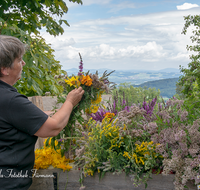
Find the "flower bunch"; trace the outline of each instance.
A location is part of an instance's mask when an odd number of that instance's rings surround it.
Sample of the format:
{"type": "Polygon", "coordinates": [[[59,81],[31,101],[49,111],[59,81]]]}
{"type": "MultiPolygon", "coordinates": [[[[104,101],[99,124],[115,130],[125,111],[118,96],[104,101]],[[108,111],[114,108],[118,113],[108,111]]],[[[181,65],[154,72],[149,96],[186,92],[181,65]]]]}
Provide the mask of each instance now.
{"type": "MultiPolygon", "coordinates": [[[[52,165],[55,168],[59,168],[63,170],[64,171],[72,169],[72,168],[73,167],[68,164],[74,161],[72,160],[66,159],[66,157],[65,156],[61,156],[61,149],[59,149],[55,150],[55,149],[51,147],[51,138],[50,140],[49,138],[47,143],[47,138],[44,143],[44,146],[40,149],[36,149],[35,152],[35,161],[34,168],[37,169],[45,169],[52,165]]],[[[58,144],[58,143],[56,140],[55,143],[56,147],[58,144]]]]}
{"type": "MultiPolygon", "coordinates": [[[[109,73],[105,71],[101,77],[98,76],[98,71],[94,74],[87,72],[83,72],[83,63],[81,55],[79,53],[81,59],[79,69],[79,73],[76,75],[69,76],[65,77],[64,81],[65,83],[63,84],[66,94],[67,94],[74,89],[79,87],[83,87],[84,93],[81,100],[73,109],[68,122],[67,127],[64,128],[60,133],[60,134],[55,137],[52,138],[52,141],[58,140],[62,139],[63,143],[62,150],[62,154],[67,153],[65,152],[71,151],[73,144],[72,140],[76,137],[75,127],[76,123],[84,124],[84,118],[81,116],[85,113],[89,114],[97,112],[100,103],[102,98],[101,97],[104,92],[108,92],[111,87],[111,85],[110,87],[111,82],[109,82],[108,77],[113,71],[109,73]]],[[[61,97],[59,97],[60,102],[64,103],[65,102],[65,98],[61,97]]],[[[59,145],[60,147],[61,143],[59,140],[59,145]]],[[[56,143],[52,143],[53,147],[56,143]]]]}

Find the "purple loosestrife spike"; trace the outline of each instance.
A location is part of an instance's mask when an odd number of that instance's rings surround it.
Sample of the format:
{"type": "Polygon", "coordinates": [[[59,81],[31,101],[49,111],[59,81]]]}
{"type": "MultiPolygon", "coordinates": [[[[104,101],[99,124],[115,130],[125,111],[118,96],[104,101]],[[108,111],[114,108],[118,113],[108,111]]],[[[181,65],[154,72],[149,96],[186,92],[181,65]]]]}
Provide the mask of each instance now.
{"type": "Polygon", "coordinates": [[[116,107],[116,103],[114,99],[113,105],[113,109],[114,111],[116,107]]]}
{"type": "Polygon", "coordinates": [[[153,112],[157,99],[157,97],[155,97],[151,102],[147,103],[145,100],[145,97],[144,100],[143,105],[141,109],[144,109],[146,111],[147,115],[151,116],[153,112]]]}
{"type": "Polygon", "coordinates": [[[126,102],[123,98],[122,106],[126,105],[126,102]]]}
{"type": "Polygon", "coordinates": [[[93,113],[89,115],[95,120],[98,121],[102,122],[101,121],[103,120],[104,116],[103,116],[107,111],[101,108],[100,107],[96,113],[93,113]]]}
{"type": "Polygon", "coordinates": [[[129,113],[130,108],[129,110],[129,106],[125,106],[124,110],[128,111],[129,113]]]}
{"type": "Polygon", "coordinates": [[[81,76],[83,71],[83,63],[82,58],[80,53],[79,52],[80,60],[79,71],[78,76],[81,76]]]}

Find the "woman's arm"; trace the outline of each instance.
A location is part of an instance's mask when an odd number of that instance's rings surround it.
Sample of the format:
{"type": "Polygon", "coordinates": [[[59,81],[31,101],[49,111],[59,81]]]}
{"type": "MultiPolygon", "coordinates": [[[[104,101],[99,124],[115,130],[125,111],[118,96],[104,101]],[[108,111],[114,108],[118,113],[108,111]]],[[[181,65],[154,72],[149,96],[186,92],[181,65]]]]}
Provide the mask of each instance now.
{"type": "Polygon", "coordinates": [[[34,135],[45,138],[48,137],[52,137],[58,135],[61,130],[67,125],[69,118],[74,106],[81,100],[83,93],[84,95],[84,90],[80,87],[77,89],[75,89],[70,92],[67,97],[66,100],[62,106],[52,117],[48,117],[48,118],[46,121],[34,135]]]}

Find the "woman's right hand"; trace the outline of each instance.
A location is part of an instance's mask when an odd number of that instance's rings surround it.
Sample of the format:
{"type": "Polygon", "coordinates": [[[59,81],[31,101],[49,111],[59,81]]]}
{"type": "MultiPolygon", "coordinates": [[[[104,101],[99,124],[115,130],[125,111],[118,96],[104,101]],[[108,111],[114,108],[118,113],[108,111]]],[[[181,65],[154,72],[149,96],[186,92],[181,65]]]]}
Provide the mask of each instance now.
{"type": "Polygon", "coordinates": [[[67,96],[66,101],[70,101],[71,102],[73,106],[77,105],[80,101],[84,93],[84,89],[83,91],[82,87],[77,88],[79,89],[75,89],[69,92],[69,94],[67,96]]]}

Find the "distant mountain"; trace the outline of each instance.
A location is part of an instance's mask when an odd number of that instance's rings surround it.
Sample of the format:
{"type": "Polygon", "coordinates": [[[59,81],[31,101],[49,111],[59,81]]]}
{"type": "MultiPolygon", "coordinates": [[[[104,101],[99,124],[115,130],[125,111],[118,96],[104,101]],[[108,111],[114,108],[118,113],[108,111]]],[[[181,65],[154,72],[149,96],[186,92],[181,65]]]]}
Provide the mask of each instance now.
{"type": "MultiPolygon", "coordinates": [[[[173,78],[177,78],[182,75],[181,74],[178,69],[168,68],[157,71],[149,70],[116,70],[108,77],[110,81],[116,83],[117,87],[120,83],[127,83],[131,85],[137,85],[141,84],[145,82],[158,80],[165,79],[173,78]]],[[[77,74],[79,70],[80,69],[73,68],[66,70],[69,77],[71,74],[77,75],[77,74]]],[[[99,76],[102,76],[103,72],[107,70],[107,73],[110,73],[112,70],[104,68],[102,69],[98,69],[98,72],[99,76]]],[[[96,69],[92,69],[91,68],[90,73],[95,73],[96,71],[96,69]]],[[[85,69],[84,68],[84,72],[86,72],[89,70],[85,69]]]]}
{"type": "MultiPolygon", "coordinates": [[[[125,73],[129,72],[133,73],[137,72],[142,73],[157,73],[164,72],[171,73],[169,72],[174,73],[180,73],[180,70],[175,68],[164,68],[166,69],[156,70],[115,70],[116,73],[122,72],[125,73]]],[[[107,70],[107,72],[110,72],[114,70],[105,68],[102,68],[98,69],[84,69],[84,72],[90,71],[91,73],[95,73],[97,71],[100,73],[102,73],[107,70]]],[[[66,70],[67,72],[75,74],[78,73],[79,69],[75,68],[71,68],[66,70]]]]}
{"type": "Polygon", "coordinates": [[[146,82],[139,85],[132,85],[135,87],[144,87],[146,86],[148,88],[156,88],[157,90],[160,89],[161,93],[159,94],[163,97],[171,98],[172,96],[176,94],[176,83],[178,82],[179,78],[170,78],[168,79],[164,79],[153,81],[146,82]]]}

